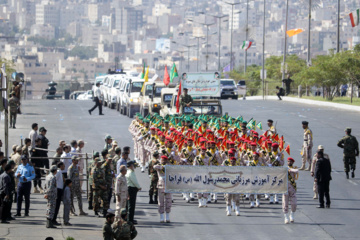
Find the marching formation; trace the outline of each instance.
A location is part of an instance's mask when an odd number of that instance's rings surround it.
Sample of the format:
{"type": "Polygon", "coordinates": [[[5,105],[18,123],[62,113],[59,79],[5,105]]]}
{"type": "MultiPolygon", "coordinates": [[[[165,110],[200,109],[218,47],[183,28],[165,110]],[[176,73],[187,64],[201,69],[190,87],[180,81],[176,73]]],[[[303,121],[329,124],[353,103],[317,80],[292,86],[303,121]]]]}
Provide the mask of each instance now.
{"type": "MultiPolygon", "coordinates": [[[[263,134],[259,134],[255,128],[262,130],[262,123],[252,119],[245,121],[240,115],[237,119],[227,115],[220,117],[205,115],[195,116],[191,115],[173,116],[168,115],[164,118],[156,113],[143,118],[139,113],[128,128],[134,140],[134,149],[135,159],[139,164],[143,173],[147,167],[150,179],[149,204],[159,204],[160,222],[170,222],[170,216],[172,201],[172,195],[165,192],[165,175],[164,168],[165,164],[178,165],[221,166],[251,166],[280,167],[285,165],[284,150],[290,155],[290,146],[285,147],[285,141],[283,136],[279,137],[271,119],[267,121],[268,129],[263,134]]],[[[285,216],[285,223],[294,222],[294,213],[296,209],[296,181],[298,177],[298,169],[292,165],[295,160],[289,157],[286,163],[289,169],[288,180],[288,193],[284,194],[282,203],[285,216]],[[289,201],[292,209],[288,215],[289,201]]],[[[231,216],[233,210],[236,216],[240,216],[240,201],[242,197],[249,201],[249,208],[260,207],[260,198],[264,197],[271,204],[278,204],[280,200],[279,194],[267,195],[242,194],[225,194],[226,206],[226,215],[231,216]]],[[[212,202],[217,203],[218,199],[217,194],[198,193],[197,197],[199,204],[199,208],[207,207],[207,204],[212,202]]],[[[183,198],[188,203],[195,200],[195,194],[183,193],[183,198]]]]}

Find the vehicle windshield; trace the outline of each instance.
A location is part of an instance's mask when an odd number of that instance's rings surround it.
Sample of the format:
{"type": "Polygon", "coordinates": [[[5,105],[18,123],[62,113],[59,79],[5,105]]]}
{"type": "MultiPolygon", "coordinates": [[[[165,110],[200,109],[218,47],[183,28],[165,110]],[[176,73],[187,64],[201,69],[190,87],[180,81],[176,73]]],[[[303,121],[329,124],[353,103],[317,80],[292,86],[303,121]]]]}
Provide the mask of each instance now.
{"type": "Polygon", "coordinates": [[[142,88],[143,84],[143,82],[133,82],[132,85],[131,92],[140,92],[142,88]]]}
{"type": "Polygon", "coordinates": [[[231,80],[226,80],[228,81],[224,80],[226,81],[222,80],[221,81],[221,85],[226,86],[234,86],[234,82],[231,80]]]}
{"type": "Polygon", "coordinates": [[[155,90],[155,95],[154,93],[155,96],[153,97],[161,97],[161,89],[164,87],[156,87],[155,90]]]}
{"type": "Polygon", "coordinates": [[[150,85],[146,85],[145,96],[149,96],[152,92],[152,87],[153,87],[151,83],[150,85]]]}
{"type": "Polygon", "coordinates": [[[192,114],[199,115],[203,114],[212,115],[221,115],[222,113],[220,105],[193,105],[190,107],[184,107],[183,109],[183,113],[186,114],[192,114]]]}
{"type": "Polygon", "coordinates": [[[119,84],[120,80],[115,80],[113,86],[114,88],[118,86],[119,86],[119,84]]]}
{"type": "Polygon", "coordinates": [[[170,103],[172,99],[173,94],[164,94],[164,98],[163,96],[164,100],[165,103],[170,103]]]}

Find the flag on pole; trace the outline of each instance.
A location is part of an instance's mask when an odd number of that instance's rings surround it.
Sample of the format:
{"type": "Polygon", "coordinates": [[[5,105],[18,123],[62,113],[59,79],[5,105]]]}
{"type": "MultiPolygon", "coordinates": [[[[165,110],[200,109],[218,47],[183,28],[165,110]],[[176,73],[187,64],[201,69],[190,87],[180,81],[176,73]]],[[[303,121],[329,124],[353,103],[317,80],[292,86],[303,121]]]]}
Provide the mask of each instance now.
{"type": "Polygon", "coordinates": [[[168,86],[170,82],[170,77],[168,73],[167,67],[165,64],[164,76],[163,81],[166,86],[168,86]]]}
{"type": "Polygon", "coordinates": [[[262,125],[262,123],[260,122],[256,125],[258,129],[263,130],[262,125]]]}
{"type": "Polygon", "coordinates": [[[172,83],[174,78],[179,76],[177,71],[175,63],[174,62],[170,73],[170,83],[172,83]]]}
{"type": "Polygon", "coordinates": [[[349,14],[352,27],[355,27],[359,25],[359,17],[360,9],[355,10],[357,11],[352,12],[349,14]]]}
{"type": "Polygon", "coordinates": [[[180,106],[180,102],[181,90],[181,80],[180,83],[179,88],[176,101],[176,112],[179,113],[180,106]]]}
{"type": "Polygon", "coordinates": [[[286,32],[290,38],[291,37],[294,36],[304,31],[303,29],[293,29],[289,30],[286,32]]]}
{"type": "Polygon", "coordinates": [[[143,79],[145,80],[142,87],[141,91],[142,93],[145,89],[145,83],[148,82],[149,68],[148,66],[147,69],[143,79]]]}
{"type": "Polygon", "coordinates": [[[145,62],[144,62],[141,75],[141,79],[144,79],[145,75],[145,62]]]}
{"type": "Polygon", "coordinates": [[[288,154],[289,156],[290,154],[290,145],[288,145],[285,149],[285,150],[288,154]]]}
{"type": "Polygon", "coordinates": [[[243,41],[242,49],[246,50],[245,51],[249,49],[251,47],[252,43],[251,41],[243,41]]]}

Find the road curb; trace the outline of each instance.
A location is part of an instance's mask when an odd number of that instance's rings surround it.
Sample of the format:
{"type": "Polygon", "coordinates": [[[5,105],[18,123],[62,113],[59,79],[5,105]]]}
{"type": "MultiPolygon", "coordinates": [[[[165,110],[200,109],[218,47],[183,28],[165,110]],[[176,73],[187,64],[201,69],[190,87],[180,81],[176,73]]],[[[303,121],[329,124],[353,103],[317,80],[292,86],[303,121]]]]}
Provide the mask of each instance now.
{"type": "MultiPolygon", "coordinates": [[[[321,101],[312,100],[299,98],[293,97],[282,97],[283,101],[300,103],[312,105],[315,105],[329,107],[333,107],[338,109],[355,111],[360,112],[360,106],[355,106],[344,104],[321,101]]],[[[249,97],[246,97],[246,100],[263,100],[263,97],[261,96],[253,96],[249,97]]],[[[276,96],[265,96],[265,100],[278,100],[278,97],[276,96]]],[[[244,100],[239,98],[239,100],[243,101],[244,100]]]]}

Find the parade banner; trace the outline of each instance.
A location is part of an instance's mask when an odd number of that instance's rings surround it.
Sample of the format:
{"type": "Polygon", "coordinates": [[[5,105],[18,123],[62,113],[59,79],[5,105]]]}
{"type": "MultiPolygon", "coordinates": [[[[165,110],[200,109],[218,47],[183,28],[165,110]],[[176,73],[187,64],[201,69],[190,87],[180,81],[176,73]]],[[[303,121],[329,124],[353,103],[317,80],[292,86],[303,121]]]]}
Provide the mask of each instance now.
{"type": "Polygon", "coordinates": [[[193,97],[201,96],[205,96],[220,97],[221,92],[219,75],[216,73],[184,73],[181,80],[182,82],[182,89],[187,88],[188,90],[188,94],[192,96],[193,97]]]}
{"type": "Polygon", "coordinates": [[[183,166],[165,165],[165,191],[169,193],[223,193],[265,194],[275,194],[287,193],[288,183],[288,167],[246,167],[240,166],[236,167],[220,166],[183,166]]]}

